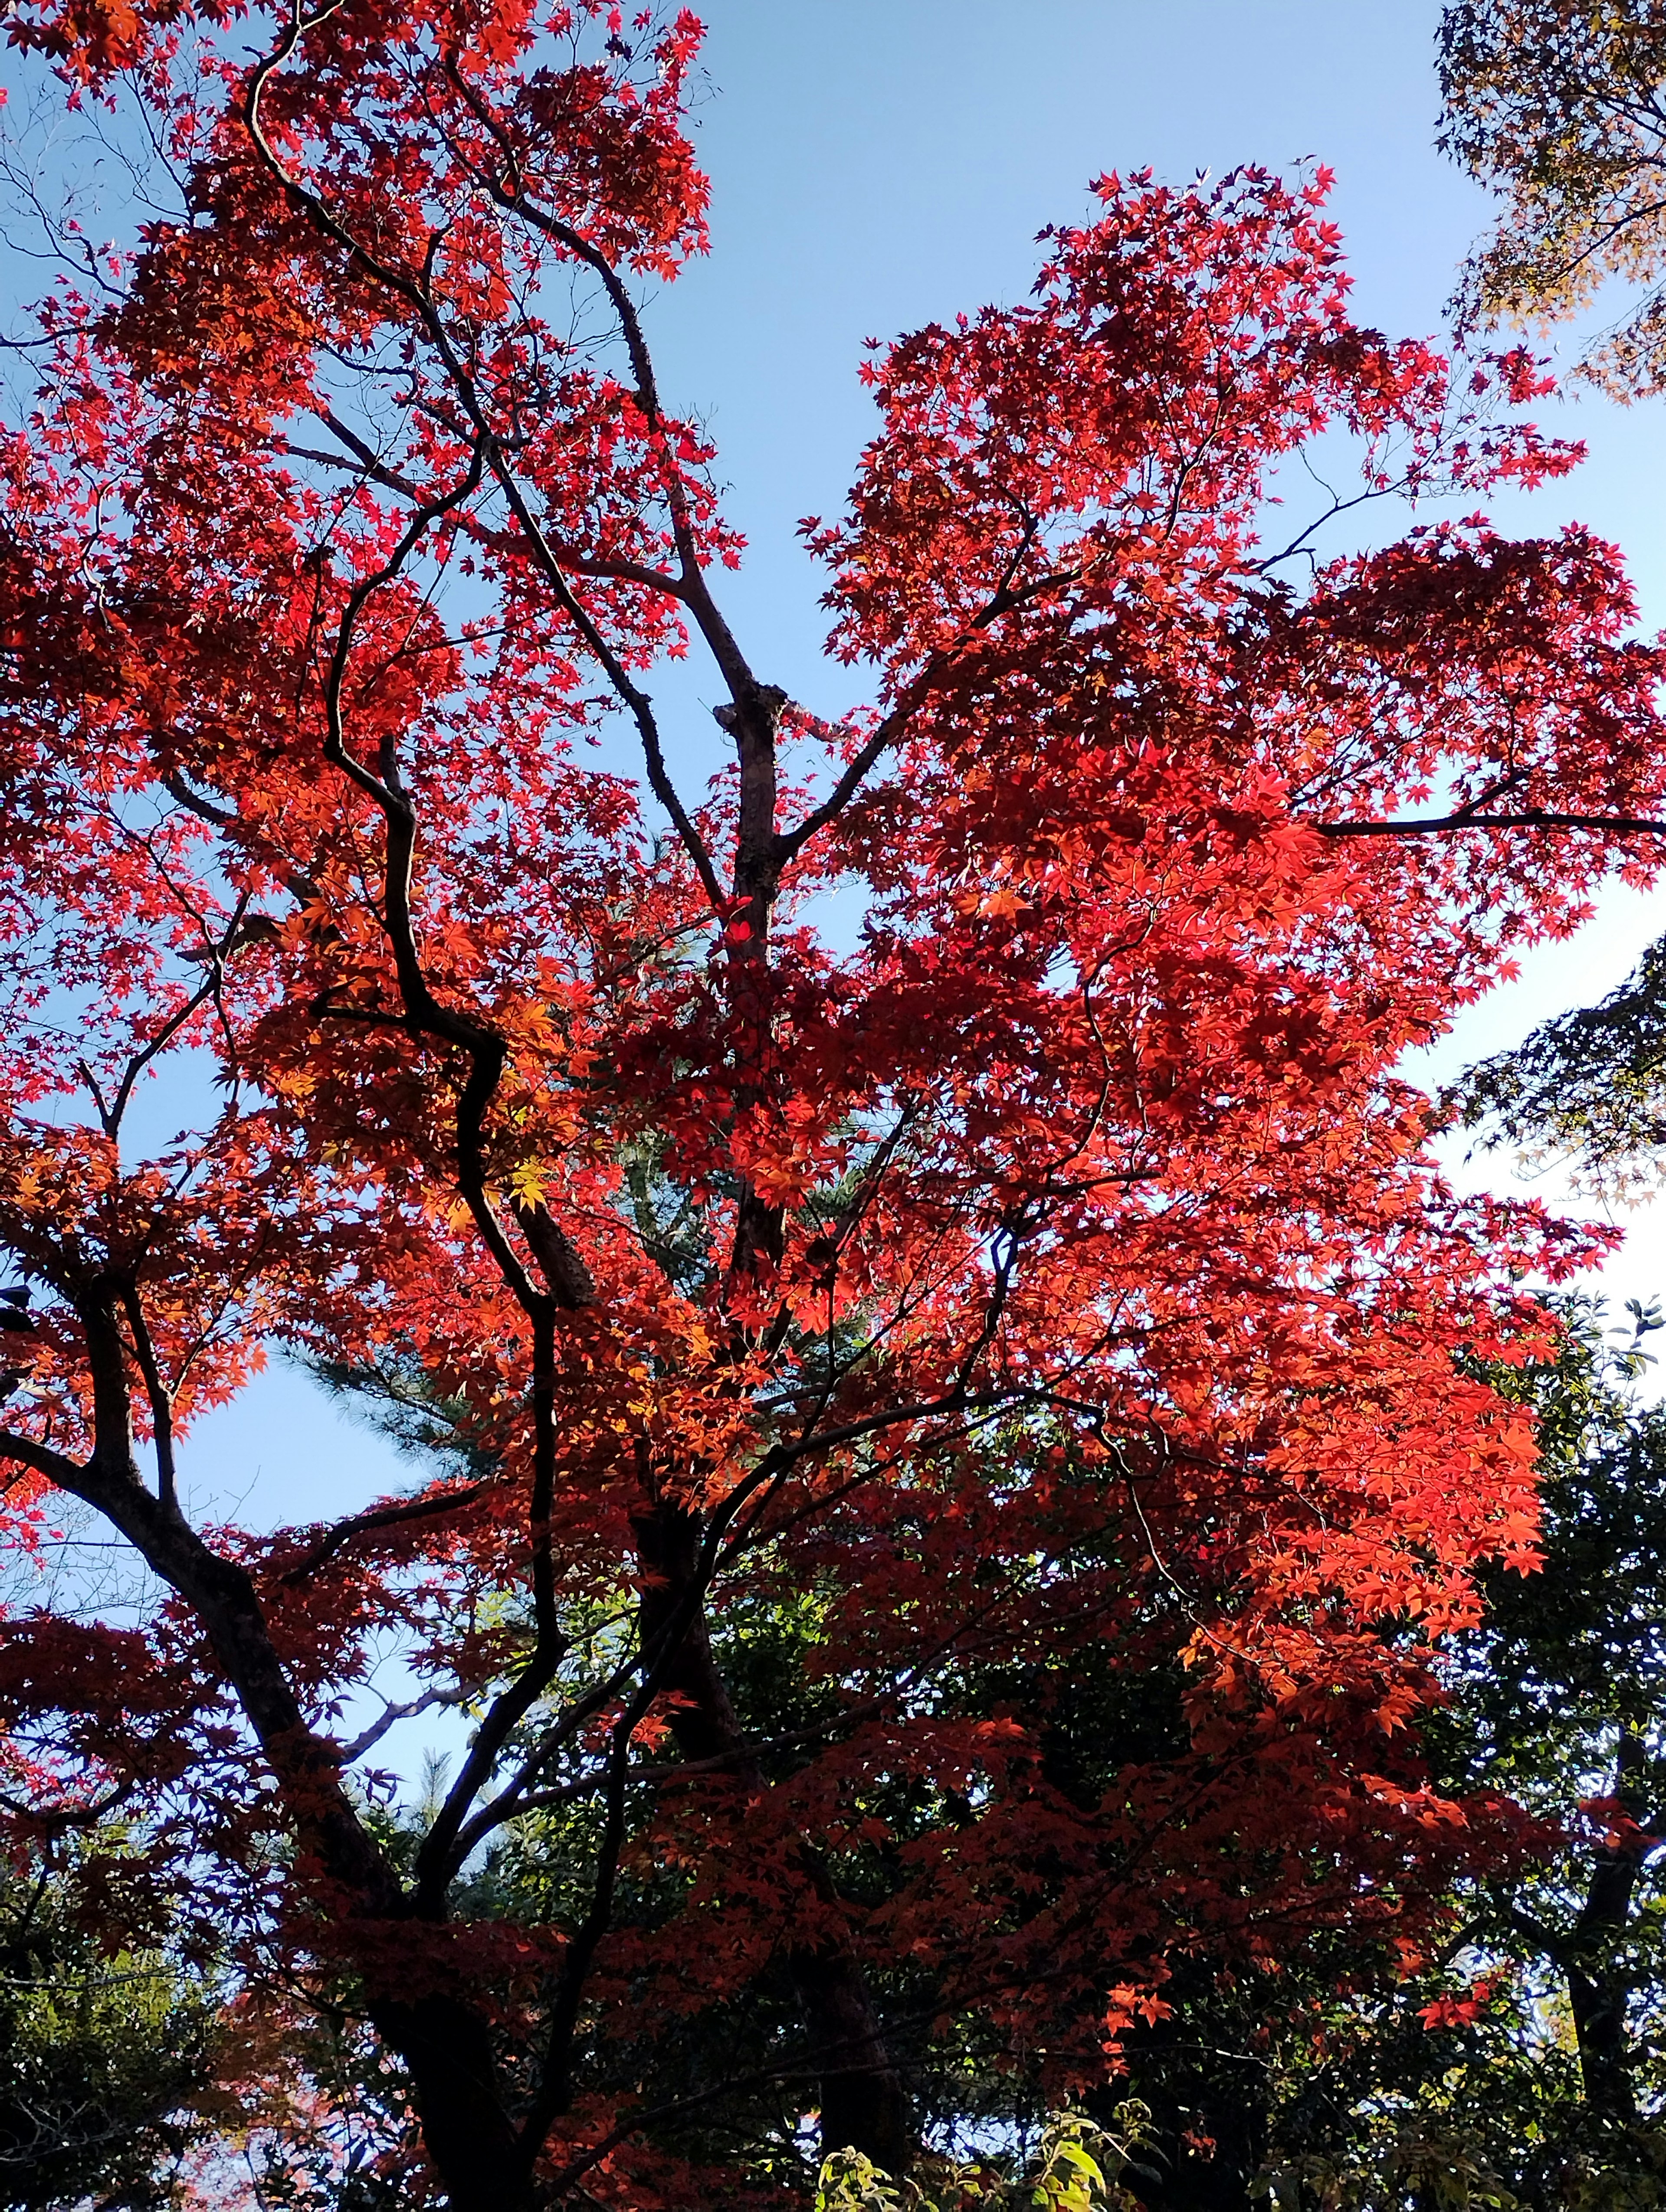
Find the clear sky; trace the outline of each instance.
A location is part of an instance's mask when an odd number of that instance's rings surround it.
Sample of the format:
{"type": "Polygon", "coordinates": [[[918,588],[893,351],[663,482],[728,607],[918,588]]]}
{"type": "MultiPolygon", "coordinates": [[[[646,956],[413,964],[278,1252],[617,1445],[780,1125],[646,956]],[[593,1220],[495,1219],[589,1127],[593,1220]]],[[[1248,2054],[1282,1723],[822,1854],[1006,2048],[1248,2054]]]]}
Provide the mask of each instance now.
{"type": "MultiPolygon", "coordinates": [[[[1396,335],[1437,332],[1458,260],[1487,218],[1487,198],[1434,151],[1433,34],[1440,9],[1427,0],[708,0],[708,80],[697,117],[697,145],[714,180],[713,254],[650,307],[666,398],[702,415],[719,443],[731,513],[752,547],[729,602],[759,671],[823,712],[847,704],[846,678],[820,665],[817,578],[793,536],[798,517],[836,508],[870,421],[855,376],[862,341],[1026,292],[1037,260],[1037,230],[1086,213],[1090,179],[1150,165],[1170,182],[1251,161],[1281,168],[1310,156],[1333,167],[1359,317],[1396,335]]],[[[274,1371],[237,1407],[206,1424],[188,1448],[188,1479],[260,1522],[347,1509],[403,1475],[380,1443],[339,1419],[299,1377],[274,1371]]],[[[1650,628],[1666,624],[1666,532],[1659,519],[1666,401],[1621,410],[1586,394],[1547,410],[1556,430],[1589,441],[1590,461],[1572,480],[1496,510],[1512,529],[1547,530],[1576,515],[1626,549],[1650,628]]],[[[1534,957],[1519,984],[1496,994],[1427,1065],[1438,1075],[1521,1036],[1537,1020],[1610,987],[1666,921],[1665,896],[1612,898],[1577,940],[1534,957]]],[[[1614,1297],[1666,1292],[1666,1237],[1646,1212],[1608,1278],[1614,1297]]]]}

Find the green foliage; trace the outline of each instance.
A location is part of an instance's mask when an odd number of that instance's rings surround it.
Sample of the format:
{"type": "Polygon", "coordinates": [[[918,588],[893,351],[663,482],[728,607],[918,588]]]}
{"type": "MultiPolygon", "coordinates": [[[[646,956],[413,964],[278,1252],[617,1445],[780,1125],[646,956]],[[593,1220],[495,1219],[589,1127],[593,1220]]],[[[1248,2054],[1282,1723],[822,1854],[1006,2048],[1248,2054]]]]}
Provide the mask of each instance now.
{"type": "MultiPolygon", "coordinates": [[[[1343,2152],[1295,2154],[1268,2165],[1255,2185],[1255,2197],[1273,2212],[1654,2212],[1666,2193],[1666,2134],[1639,2127],[1606,2144],[1590,2136],[1576,2112],[1569,2114],[1554,2146],[1534,2128],[1515,2146],[1499,2137],[1492,2112],[1480,2125],[1418,2112],[1396,2118],[1371,2112],[1359,2115],[1353,2139],[1343,2152]],[[1524,2163],[1542,2169],[1520,2177],[1524,2163]],[[1506,2181],[1499,2166],[1514,2169],[1506,2181]]],[[[1485,2105],[1492,2103],[1485,2080],[1473,2084],[1485,2105]]]]}
{"type": "Polygon", "coordinates": [[[1447,1705],[1424,1729],[1437,1785],[1454,1794],[1515,1806],[1535,1823],[1520,1849],[1454,1881],[1450,1938],[1441,1956],[1408,1978],[1359,1945],[1297,1962],[1260,1993],[1270,2148],[1256,2188],[1276,2212],[1651,2212],[1666,2196],[1666,1985],[1661,1956],[1666,1909],[1654,1863],[1666,1786],[1666,1408],[1639,1391],[1654,1316],[1634,1308],[1628,1337],[1609,1337],[1598,1304],[1573,1300],[1555,1360],[1495,1381],[1535,1404],[1541,1426],[1545,1565],[1536,1576],[1492,1571],[1482,1623],[1454,1642],[1446,1666],[1447,1705]],[[1615,1845],[1614,1820],[1637,1822],[1615,1845]]]}
{"type": "Polygon", "coordinates": [[[1539,1158],[1556,1154],[1574,1158],[1592,1182],[1617,1192],[1657,1182],[1666,1170],[1666,939],[1649,948],[1634,972],[1606,1000],[1541,1024],[1520,1046],[1469,1069],[1450,1098],[1486,1150],[1506,1146],[1539,1158]]]}
{"type": "Polygon", "coordinates": [[[1409,2199],[1423,2212],[1471,2212],[1471,2208],[1494,2208],[1494,2212],[1514,2212],[1517,2203],[1465,2134],[1410,2123],[1395,2125],[1384,2142],[1365,2142],[1344,2162],[1310,2154],[1269,2167],[1258,2179],[1255,2192],[1275,2212],[1301,2212],[1316,2204],[1323,2212],[1376,2212],[1376,2207],[1397,2207],[1409,2199]]]}
{"type": "Polygon", "coordinates": [[[21,2212],[47,2212],[83,2202],[160,2203],[168,2192],[160,2176],[176,2163],[200,2130],[193,2107],[209,2082],[217,2008],[210,1988],[154,1940],[112,1951],[84,1930],[77,1910],[91,1870],[108,1893],[106,1847],[60,1851],[0,1874],[0,2205],[21,2212]]]}
{"type": "Polygon", "coordinates": [[[1641,293],[1626,318],[1587,355],[1585,374],[1620,397],[1666,386],[1666,221],[1662,187],[1666,177],[1666,113],[1659,90],[1666,75],[1666,17],[1652,0],[1465,0],[1445,9],[1439,38],[1443,147],[1503,202],[1496,229],[1470,260],[1461,299],[1468,320],[1533,325],[1575,314],[1590,304],[1608,281],[1616,279],[1641,293]]]}
{"type": "Polygon", "coordinates": [[[1098,2126],[1079,2112],[1064,2111],[1050,2116],[1032,2156],[964,2162],[933,2160],[922,2180],[894,2181],[854,2149],[837,2150],[823,2161],[813,2212],[972,2212],[975,2207],[984,2212],[1118,2212],[1135,2201],[1122,2184],[1148,2139],[1151,2114],[1137,2100],[1119,2104],[1111,2127],[1098,2126]]]}

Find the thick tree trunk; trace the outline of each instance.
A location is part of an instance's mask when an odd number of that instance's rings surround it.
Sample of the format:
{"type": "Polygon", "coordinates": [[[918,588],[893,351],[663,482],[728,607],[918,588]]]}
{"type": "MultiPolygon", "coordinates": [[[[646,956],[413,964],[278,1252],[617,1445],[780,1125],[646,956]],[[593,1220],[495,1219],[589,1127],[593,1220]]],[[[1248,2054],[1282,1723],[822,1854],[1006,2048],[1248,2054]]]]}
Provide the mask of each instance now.
{"type": "MultiPolygon", "coordinates": [[[[534,2212],[527,2160],[498,2088],[489,2032],[483,2016],[459,1996],[437,1990],[410,2002],[391,1993],[380,1972],[367,1979],[371,2024],[408,2069],[424,2142],[455,2212],[534,2212]]],[[[307,1730],[266,1633],[254,1591],[239,1566],[212,1559],[220,1591],[198,1597],[198,1608],[297,1814],[298,1840],[314,1854],[350,1918],[396,1920],[409,1916],[407,1894],[342,1788],[331,1747],[307,1730]]]]}
{"type": "MultiPolygon", "coordinates": [[[[854,2147],[889,2174],[903,2175],[912,2162],[915,2145],[909,2101],[902,2075],[890,2057],[860,1962],[848,1941],[835,1940],[816,1948],[793,1947],[786,1961],[814,2056],[826,2061],[819,2075],[824,2150],[854,2147]]],[[[678,1748],[690,1759],[727,1759],[742,1785],[762,1789],[763,1778],[749,1753],[712,1650],[702,1608],[696,1606],[660,1679],[690,1701],[670,1716],[678,1748]]],[[[700,1532],[694,1516],[663,1504],[637,1522],[641,1563],[656,1579],[642,1598],[641,1626],[644,1646],[650,1648],[667,1632],[687,1597],[696,1575],[700,1532]]],[[[836,1904],[833,1885],[818,1851],[806,1840],[798,1852],[805,1887],[824,1905],[836,1904]]]]}
{"type": "Polygon", "coordinates": [[[533,2212],[536,2203],[526,2158],[499,2094],[489,2033],[483,2017],[465,2004],[447,1996],[432,1996],[411,2003],[372,2003],[372,2026],[408,2069],[424,2145],[442,2180],[452,2212],[533,2212]]]}
{"type": "Polygon", "coordinates": [[[1114,2126],[1117,2106],[1131,2093],[1150,2109],[1150,2138],[1128,2180],[1134,2196],[1155,2212],[1255,2212],[1259,2198],[1254,2185],[1267,2158],[1270,2136],[1269,2078],[1267,2062],[1244,2049],[1252,2022],[1219,1965],[1205,1957],[1180,1961],[1165,1990],[1177,2008],[1173,2019],[1130,2032],[1127,2040],[1128,2077],[1104,2087],[1087,2100],[1089,2112],[1104,2124],[1114,2126]]]}
{"type": "MultiPolygon", "coordinates": [[[[246,1715],[293,1817],[299,1851],[314,1868],[324,1907],[348,1923],[409,1918],[410,1901],[396,1872],[362,1822],[341,1781],[337,1749],[310,1729],[270,1635],[256,1589],[244,1567],[212,1552],[173,1507],[98,1461],[63,1481],[100,1508],[193,1609],[246,1715]]],[[[367,2002],[373,2027],[409,2070],[423,2138],[456,2212],[534,2212],[526,2160],[497,2087],[489,2030],[483,2015],[458,1995],[436,1990],[415,2000],[401,1998],[380,1970],[367,1975],[367,2002]]]]}
{"type": "Polygon", "coordinates": [[[1630,2119],[1636,2117],[1637,2106],[1630,2072],[1625,2018],[1625,1987],[1613,1972],[1588,1973],[1577,1966],[1569,1966],[1566,1980],[1576,2031],[1584,2100],[1592,2108],[1615,2118],[1630,2119]]]}
{"type": "MultiPolygon", "coordinates": [[[[1600,1850],[1565,1968],[1576,2033],[1585,2101],[1595,2109],[1615,2118],[1633,2119],[1637,2111],[1626,2014],[1627,1984],[1611,1957],[1626,1930],[1644,1846],[1600,1850]]],[[[1613,1795],[1624,1805],[1634,1792],[1645,1757],[1641,1746],[1631,1736],[1623,1736],[1618,1749],[1613,1795]]]]}
{"type": "Polygon", "coordinates": [[[891,2061],[859,1963],[848,1948],[829,1947],[815,1951],[796,1948],[789,1954],[788,1966],[811,2037],[818,2051],[839,2054],[839,2064],[827,2067],[820,2075],[820,2132],[824,2153],[850,2147],[862,2153],[890,2176],[904,2176],[912,2162],[915,2147],[909,2100],[902,2077],[891,2061]]]}
{"type": "MultiPolygon", "coordinates": [[[[891,2061],[861,1968],[848,1940],[834,1939],[814,1948],[793,1947],[787,1961],[812,2046],[829,2061],[819,2077],[824,2149],[854,2148],[890,2174],[903,2175],[912,2161],[914,2142],[909,2102],[901,2075],[891,2061]]],[[[747,934],[730,951],[731,1006],[753,1037],[739,1055],[759,1059],[771,1024],[769,939],[783,859],[777,833],[777,737],[788,697],[779,686],[758,684],[731,642],[732,659],[718,653],[733,689],[733,703],[714,710],[718,723],[736,743],[740,805],[733,889],[746,902],[747,934]]],[[[713,1657],[702,1608],[696,1608],[680,1639],[666,1681],[692,1701],[672,1723],[681,1749],[692,1758],[733,1757],[738,1779],[761,1789],[762,1777],[745,1756],[727,1692],[713,1657]]],[[[639,1531],[643,1564],[663,1579],[644,1596],[641,1621],[645,1644],[662,1632],[693,1583],[700,1533],[693,1516],[662,1504],[644,1517],[639,1531]]],[[[781,1211],[748,1183],[739,1192],[729,1273],[742,1280],[778,1264],[785,1245],[781,1211]]],[[[838,1905],[824,1863],[806,1839],[798,1853],[806,1887],[824,1906],[838,1905]]],[[[743,1080],[735,1095],[739,1107],[762,1095],[753,1081],[743,1080]]]]}

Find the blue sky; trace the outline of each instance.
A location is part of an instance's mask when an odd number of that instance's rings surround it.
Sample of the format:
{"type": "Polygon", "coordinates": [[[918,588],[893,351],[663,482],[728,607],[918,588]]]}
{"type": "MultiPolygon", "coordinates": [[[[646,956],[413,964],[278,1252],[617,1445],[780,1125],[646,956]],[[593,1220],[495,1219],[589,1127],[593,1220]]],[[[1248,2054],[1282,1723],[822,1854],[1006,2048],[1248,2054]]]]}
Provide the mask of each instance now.
{"type": "MultiPolygon", "coordinates": [[[[1092,176],[1150,165],[1171,181],[1252,161],[1283,169],[1306,155],[1332,166],[1360,318],[1399,335],[1437,332],[1460,257],[1487,220],[1487,199],[1435,152],[1434,5],[1414,0],[708,0],[710,37],[696,142],[714,180],[713,255],[652,304],[649,319],[668,399],[702,416],[718,441],[732,514],[752,547],[729,603],[760,672],[824,712],[848,703],[843,678],[820,665],[817,580],[793,535],[799,516],[836,508],[870,420],[855,375],[863,340],[1026,292],[1037,259],[1036,231],[1085,213],[1092,176]]],[[[380,1443],[341,1419],[300,1378],[277,1370],[235,1407],[206,1423],[187,1449],[187,1480],[261,1522],[343,1510],[406,1474],[380,1443]]],[[[1622,410],[1584,394],[1547,410],[1555,429],[1589,441],[1590,461],[1572,480],[1497,510],[1511,528],[1547,530],[1576,515],[1626,548],[1650,628],[1666,623],[1666,550],[1659,514],[1666,402],[1622,410]]],[[[1539,1018],[1609,987],[1666,923],[1666,900],[1620,895],[1572,944],[1545,949],[1426,1063],[1435,1075],[1518,1037],[1539,1018]]],[[[1607,1279],[1616,1298],[1666,1290],[1666,1240],[1647,1211],[1607,1279]]],[[[687,745],[705,718],[687,701],[687,745]]]]}

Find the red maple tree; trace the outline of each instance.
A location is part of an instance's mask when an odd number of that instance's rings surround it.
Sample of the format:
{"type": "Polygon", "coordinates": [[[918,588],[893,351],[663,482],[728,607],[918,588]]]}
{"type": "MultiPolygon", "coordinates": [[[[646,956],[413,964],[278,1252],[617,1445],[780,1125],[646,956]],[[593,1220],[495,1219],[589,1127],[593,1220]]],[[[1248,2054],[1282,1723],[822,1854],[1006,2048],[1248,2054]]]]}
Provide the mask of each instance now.
{"type": "Polygon", "coordinates": [[[1648,647],[1612,550],[1583,532],[1509,542],[1474,518],[1344,558],[1266,535],[1269,471],[1322,434],[1353,441],[1364,496],[1465,495],[1571,465],[1517,416],[1542,387],[1521,355],[1465,370],[1353,323],[1322,189],[1250,173],[1184,192],[1107,176],[1092,222],[1051,234],[1032,302],[908,336],[865,371],[879,419],[842,519],[805,526],[827,574],[834,655],[871,677],[872,709],[829,720],[785,693],[720,608],[736,562],[702,435],[659,392],[637,295],[705,246],[705,191],[680,117],[700,26],[575,0],[339,0],[316,11],[25,0],[9,35],[49,57],[71,101],[137,100],[180,204],[37,312],[37,401],[0,453],[0,916],[8,954],[0,1174],[13,1533],[26,1543],[56,1489],[105,1518],[155,1577],[155,1606],[125,1626],[25,1603],[4,1623],[0,1686],[19,1835],[121,1808],[141,1865],[235,1936],[248,1970],[359,2011],[406,2078],[434,2174],[459,2208],[798,2201],[792,2114],[900,2171],[930,2113],[923,2053],[978,2050],[1046,2100],[1091,2087],[1183,1955],[1266,1962],[1315,1927],[1375,1920],[1415,1940],[1424,1870],[1486,1826],[1422,1790],[1409,1744],[1432,1638],[1471,1612],[1474,1562],[1533,1553],[1532,1434],[1477,1374],[1543,1342],[1545,1317],[1517,1285],[1584,1249],[1531,1210],[1454,1201],[1424,1155],[1426,1104],[1392,1073],[1533,934],[1567,926],[1616,849],[1651,856],[1666,764],[1648,647]],[[383,1395],[451,1445],[408,1494],[274,1536],[192,1521],[175,1487],[175,1440],[277,1345],[383,1395]],[[391,1629],[432,1696],[466,1705],[471,1747],[419,1837],[389,1826],[346,1710],[391,1629]],[[652,672],[694,649],[721,690],[708,782],[672,780],[652,672]],[[504,1833],[559,1844],[540,1911],[469,1914],[468,1869],[504,1833]],[[167,1080],[185,1133],[150,1155],[125,1134],[139,1088],[167,1080]]]}

